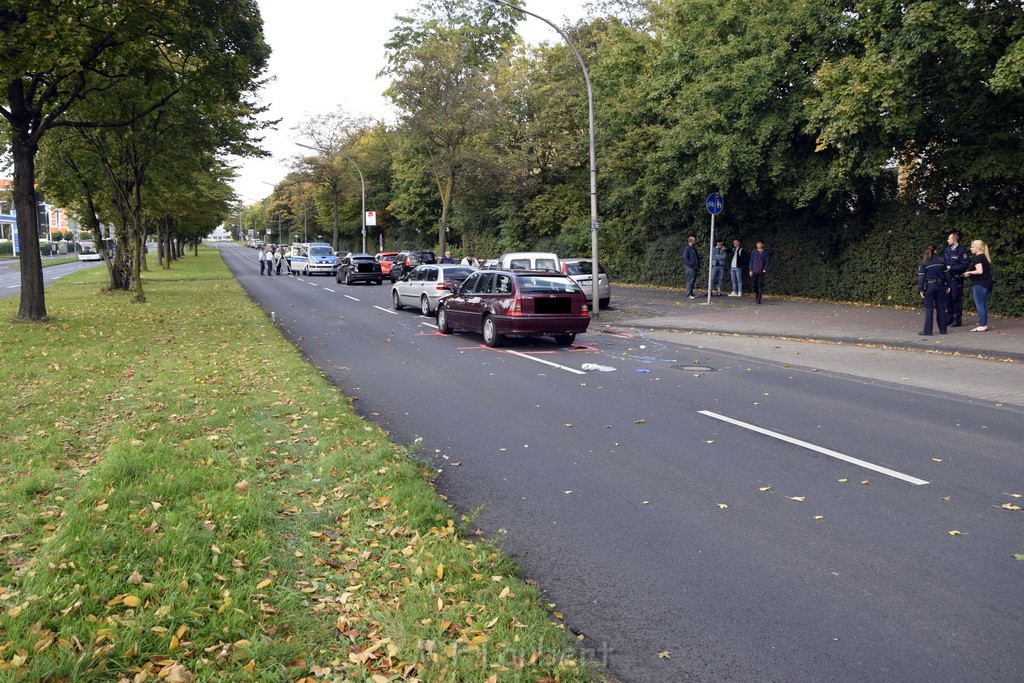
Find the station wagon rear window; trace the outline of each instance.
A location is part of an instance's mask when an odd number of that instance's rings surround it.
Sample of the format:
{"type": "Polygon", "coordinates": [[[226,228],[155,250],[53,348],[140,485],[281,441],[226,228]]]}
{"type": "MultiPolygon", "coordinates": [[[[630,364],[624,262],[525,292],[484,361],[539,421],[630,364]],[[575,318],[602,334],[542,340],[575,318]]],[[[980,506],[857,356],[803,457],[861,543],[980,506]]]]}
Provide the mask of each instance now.
{"type": "Polygon", "coordinates": [[[520,277],[520,290],[524,293],[569,293],[577,291],[577,286],[574,281],[568,278],[560,278],[537,276],[520,277]]]}

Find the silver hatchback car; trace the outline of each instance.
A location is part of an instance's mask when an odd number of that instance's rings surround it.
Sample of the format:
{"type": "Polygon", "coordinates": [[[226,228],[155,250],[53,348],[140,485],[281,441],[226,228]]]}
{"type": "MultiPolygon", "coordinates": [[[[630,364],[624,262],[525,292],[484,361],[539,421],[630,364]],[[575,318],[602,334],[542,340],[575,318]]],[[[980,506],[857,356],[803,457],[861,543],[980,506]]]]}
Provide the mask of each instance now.
{"type": "Polygon", "coordinates": [[[452,264],[426,264],[417,266],[395,282],[392,288],[392,301],[394,310],[400,310],[405,306],[416,306],[424,316],[432,316],[440,300],[452,295],[452,290],[478,269],[471,266],[452,264]]]}
{"type": "MultiPolygon", "coordinates": [[[[584,258],[561,259],[561,271],[571,277],[583,290],[586,295],[589,304],[593,304],[592,278],[593,274],[592,260],[584,258]]],[[[598,275],[598,287],[599,303],[601,310],[606,308],[610,305],[611,293],[609,278],[603,266],[599,264],[598,275]]]]}

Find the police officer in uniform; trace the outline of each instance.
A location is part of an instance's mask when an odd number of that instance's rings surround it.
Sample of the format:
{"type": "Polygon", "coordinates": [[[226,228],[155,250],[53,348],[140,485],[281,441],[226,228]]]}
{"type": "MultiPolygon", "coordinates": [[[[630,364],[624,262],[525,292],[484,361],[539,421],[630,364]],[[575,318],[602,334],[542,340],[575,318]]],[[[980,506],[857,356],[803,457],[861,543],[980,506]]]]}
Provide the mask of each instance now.
{"type": "Polygon", "coordinates": [[[947,242],[949,246],[943,251],[943,258],[951,283],[950,291],[945,305],[946,321],[949,327],[959,327],[962,323],[962,304],[963,274],[969,268],[971,261],[971,255],[968,250],[960,245],[960,233],[953,232],[948,235],[947,242]]]}
{"type": "Polygon", "coordinates": [[[940,334],[947,334],[947,295],[952,285],[952,279],[947,269],[945,259],[937,254],[937,250],[934,244],[927,244],[922,260],[918,266],[918,291],[924,302],[925,321],[923,330],[917,334],[930,337],[933,333],[933,312],[938,324],[940,334]]]}

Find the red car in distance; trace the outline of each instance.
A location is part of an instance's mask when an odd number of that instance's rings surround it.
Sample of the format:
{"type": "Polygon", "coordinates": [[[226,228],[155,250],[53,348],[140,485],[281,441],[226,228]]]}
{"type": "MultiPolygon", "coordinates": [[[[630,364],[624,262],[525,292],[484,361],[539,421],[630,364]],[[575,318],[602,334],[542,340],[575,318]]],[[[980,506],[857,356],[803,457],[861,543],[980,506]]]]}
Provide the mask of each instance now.
{"type": "Polygon", "coordinates": [[[375,255],[376,260],[380,263],[382,276],[386,277],[390,276],[391,267],[395,260],[399,252],[387,251],[389,252],[380,252],[375,255]]]}

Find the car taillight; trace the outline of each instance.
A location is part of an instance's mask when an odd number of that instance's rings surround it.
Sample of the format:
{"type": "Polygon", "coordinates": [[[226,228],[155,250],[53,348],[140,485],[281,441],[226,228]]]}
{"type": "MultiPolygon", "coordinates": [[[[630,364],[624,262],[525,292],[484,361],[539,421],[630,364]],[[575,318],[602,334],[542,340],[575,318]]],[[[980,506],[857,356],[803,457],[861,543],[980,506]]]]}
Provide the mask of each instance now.
{"type": "Polygon", "coordinates": [[[448,289],[448,287],[452,284],[449,282],[439,282],[436,286],[436,290],[439,291],[444,291],[448,289]]]}
{"type": "Polygon", "coordinates": [[[589,317],[589,311],[588,306],[586,302],[584,302],[581,307],[581,316],[584,317],[589,317]]]}
{"type": "Polygon", "coordinates": [[[522,300],[517,298],[516,298],[508,312],[509,316],[519,317],[523,316],[522,300]]]}

